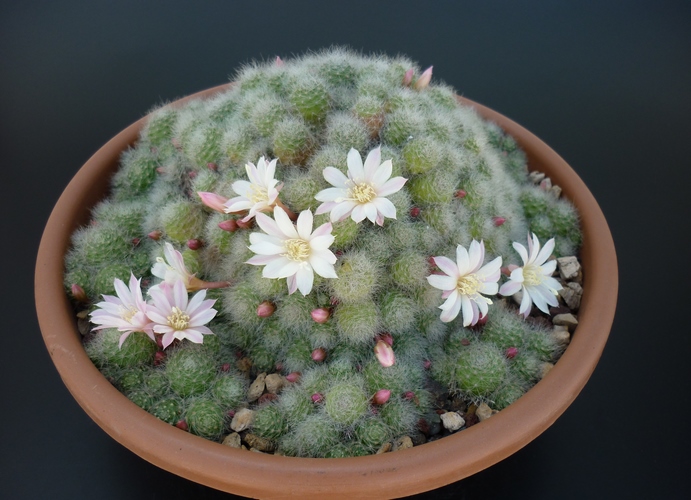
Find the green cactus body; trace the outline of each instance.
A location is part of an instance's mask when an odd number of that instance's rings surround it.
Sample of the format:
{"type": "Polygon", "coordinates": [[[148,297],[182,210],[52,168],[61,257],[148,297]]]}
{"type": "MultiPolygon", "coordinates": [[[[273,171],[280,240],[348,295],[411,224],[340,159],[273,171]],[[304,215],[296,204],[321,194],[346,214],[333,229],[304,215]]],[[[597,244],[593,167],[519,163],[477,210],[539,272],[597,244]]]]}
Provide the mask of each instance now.
{"type": "Polygon", "coordinates": [[[200,398],[192,401],[189,405],[185,413],[185,419],[189,427],[190,432],[197,435],[208,438],[216,438],[222,434],[225,424],[225,416],[223,411],[219,405],[212,400],[200,398]]]}

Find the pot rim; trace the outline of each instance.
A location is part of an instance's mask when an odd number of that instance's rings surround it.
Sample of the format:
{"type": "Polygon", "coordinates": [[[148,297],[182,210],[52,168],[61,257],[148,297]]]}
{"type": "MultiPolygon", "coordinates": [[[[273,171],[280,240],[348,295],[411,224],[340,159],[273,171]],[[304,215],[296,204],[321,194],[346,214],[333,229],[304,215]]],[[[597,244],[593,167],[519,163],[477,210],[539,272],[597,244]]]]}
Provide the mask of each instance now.
{"type": "MultiPolygon", "coordinates": [[[[297,497],[368,498],[399,497],[434,489],[469,476],[496,463],[517,451],[547,429],[566,409],[582,389],[594,370],[606,343],[615,313],[618,285],[617,262],[613,239],[603,213],[585,184],[561,157],[537,137],[510,119],[478,103],[459,96],[459,101],[474,108],[482,117],[494,122],[515,139],[527,156],[530,170],[541,170],[563,189],[563,195],[575,205],[581,218],[583,241],[580,258],[584,271],[583,297],[579,313],[579,324],[566,351],[550,372],[521,398],[488,420],[448,437],[398,452],[352,458],[330,459],[282,457],[233,449],[181,431],[136,406],[107,381],[90,360],[83,349],[73,313],[63,287],[64,259],[73,231],[86,221],[90,210],[107,192],[111,176],[118,164],[121,152],[134,143],[147,117],[138,120],[111,139],[90,158],[69,183],[52,211],[41,240],[35,269],[35,296],[38,320],[47,349],[65,385],[86,413],[109,435],[142,458],[170,472],[220,490],[245,496],[278,498],[297,497]]],[[[226,84],[194,94],[173,103],[177,105],[195,98],[206,98],[225,90],[232,84],[226,84]]]]}

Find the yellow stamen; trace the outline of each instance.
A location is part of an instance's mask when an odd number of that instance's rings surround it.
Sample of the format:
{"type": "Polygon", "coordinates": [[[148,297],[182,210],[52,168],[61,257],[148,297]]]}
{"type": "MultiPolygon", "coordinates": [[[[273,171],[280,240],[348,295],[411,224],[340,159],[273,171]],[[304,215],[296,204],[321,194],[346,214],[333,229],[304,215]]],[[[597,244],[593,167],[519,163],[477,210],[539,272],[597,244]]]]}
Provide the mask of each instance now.
{"type": "Polygon", "coordinates": [[[136,309],[133,305],[128,308],[126,308],[122,306],[120,306],[120,314],[121,318],[130,323],[132,319],[138,311],[137,307],[136,309]]]}
{"type": "Polygon", "coordinates": [[[478,287],[479,289],[480,282],[474,274],[470,274],[459,278],[457,284],[457,288],[458,292],[462,295],[472,295],[476,294],[478,287]]]}
{"type": "Polygon", "coordinates": [[[262,202],[268,202],[269,196],[268,198],[268,193],[267,189],[265,189],[254,184],[251,184],[251,190],[250,201],[255,204],[262,202]]]}
{"type": "Polygon", "coordinates": [[[290,239],[286,240],[284,244],[287,251],[283,256],[284,256],[291,260],[299,262],[305,261],[310,255],[310,247],[308,242],[302,239],[290,239]]]}
{"type": "Polygon", "coordinates": [[[377,196],[376,192],[373,187],[369,184],[365,183],[361,183],[356,185],[349,190],[349,196],[358,202],[362,204],[367,203],[373,200],[377,196]]]}
{"type": "Polygon", "coordinates": [[[171,315],[167,317],[168,322],[169,326],[170,326],[176,330],[182,330],[186,329],[189,325],[190,316],[180,309],[174,305],[171,310],[171,315]]]}
{"type": "Polygon", "coordinates": [[[524,279],[523,284],[527,286],[536,286],[542,284],[542,275],[536,267],[531,265],[524,267],[523,272],[523,277],[524,279]]]}

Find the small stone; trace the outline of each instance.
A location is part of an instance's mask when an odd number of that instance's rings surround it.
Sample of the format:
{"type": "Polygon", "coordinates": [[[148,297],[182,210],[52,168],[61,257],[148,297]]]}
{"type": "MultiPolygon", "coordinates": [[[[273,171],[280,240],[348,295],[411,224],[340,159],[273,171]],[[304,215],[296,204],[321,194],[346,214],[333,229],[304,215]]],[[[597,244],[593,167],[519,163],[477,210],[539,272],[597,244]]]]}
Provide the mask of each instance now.
{"type": "Polygon", "coordinates": [[[562,298],[566,304],[571,310],[576,311],[579,309],[583,292],[583,289],[581,285],[575,282],[568,282],[562,289],[558,291],[559,294],[562,298]]]}
{"type": "Polygon", "coordinates": [[[493,413],[491,408],[485,403],[481,403],[477,408],[476,410],[476,414],[480,422],[486,420],[491,417],[493,413]]]}
{"type": "Polygon", "coordinates": [[[452,411],[459,412],[463,412],[467,411],[467,403],[462,398],[458,397],[453,397],[450,401],[449,410],[452,411]]]}
{"type": "Polygon", "coordinates": [[[552,334],[552,336],[556,343],[561,346],[567,346],[570,342],[570,334],[568,330],[569,329],[564,326],[559,325],[554,327],[552,334]]]}
{"type": "Polygon", "coordinates": [[[546,362],[541,365],[541,374],[540,379],[544,378],[554,366],[552,363],[546,362]]]}
{"type": "Polygon", "coordinates": [[[379,448],[375,454],[382,454],[391,451],[392,447],[392,443],[390,442],[386,442],[379,448]]]}
{"type": "Polygon", "coordinates": [[[266,376],[265,380],[265,384],[267,392],[274,394],[278,394],[283,387],[285,383],[285,379],[280,374],[273,373],[266,376]]]}
{"type": "Polygon", "coordinates": [[[252,423],[254,419],[255,415],[255,411],[245,408],[244,408],[237,411],[234,416],[230,425],[231,429],[237,432],[240,432],[248,428],[252,423]]]}
{"type": "Polygon", "coordinates": [[[557,259],[559,273],[562,279],[568,281],[577,281],[579,277],[581,270],[580,264],[575,256],[565,256],[557,259]]]}
{"type": "Polygon", "coordinates": [[[537,171],[530,172],[529,179],[533,184],[538,184],[545,178],[545,174],[541,172],[537,171]]]}
{"type": "Polygon", "coordinates": [[[451,432],[455,432],[461,428],[465,425],[465,421],[459,413],[455,412],[446,412],[440,416],[444,428],[451,432]]]}
{"type": "Polygon", "coordinates": [[[553,317],[553,324],[559,326],[566,326],[571,333],[574,330],[578,324],[577,318],[571,313],[565,314],[559,314],[553,317]]]}
{"type": "Polygon", "coordinates": [[[560,198],[562,193],[562,189],[561,187],[557,185],[553,185],[550,189],[549,192],[551,192],[556,198],[560,198]]]}
{"type": "Polygon", "coordinates": [[[398,451],[404,449],[410,448],[414,447],[412,439],[408,436],[403,436],[394,440],[391,451],[398,451]]]}
{"type": "Polygon", "coordinates": [[[259,453],[265,453],[255,448],[251,447],[249,450],[250,452],[259,453]]]}
{"type": "Polygon", "coordinates": [[[265,381],[266,377],[266,373],[260,373],[257,377],[248,390],[247,397],[249,402],[255,401],[262,395],[264,391],[266,386],[265,381]]]}
{"type": "Polygon", "coordinates": [[[241,439],[240,435],[236,432],[233,432],[224,438],[222,444],[233,448],[241,448],[241,439]]]}
{"type": "Polygon", "coordinates": [[[427,438],[426,437],[423,433],[419,432],[415,433],[410,436],[414,446],[418,446],[427,442],[427,438]]]}
{"type": "Polygon", "coordinates": [[[78,318],[77,322],[78,328],[78,330],[82,336],[85,336],[91,332],[91,325],[89,320],[87,319],[82,318],[78,318]]]}
{"type": "Polygon", "coordinates": [[[268,439],[267,439],[250,433],[246,434],[244,439],[247,444],[253,449],[263,452],[271,452],[275,450],[275,443],[268,439]]]}

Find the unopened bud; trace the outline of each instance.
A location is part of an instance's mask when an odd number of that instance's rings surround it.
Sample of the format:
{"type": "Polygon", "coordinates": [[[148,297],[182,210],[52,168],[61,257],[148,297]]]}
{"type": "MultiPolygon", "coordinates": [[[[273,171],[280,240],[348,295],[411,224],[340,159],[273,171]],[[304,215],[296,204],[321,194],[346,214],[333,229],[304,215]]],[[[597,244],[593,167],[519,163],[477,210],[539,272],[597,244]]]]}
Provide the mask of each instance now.
{"type": "Polygon", "coordinates": [[[414,70],[415,69],[411,68],[406,71],[402,82],[404,87],[408,87],[412,83],[412,79],[414,75],[414,70]]]}
{"type": "Polygon", "coordinates": [[[208,164],[207,162],[207,167],[210,171],[214,171],[214,172],[218,171],[218,167],[216,163],[210,162],[208,164]]]}
{"type": "Polygon", "coordinates": [[[289,374],[285,376],[287,377],[285,377],[288,382],[293,383],[297,382],[300,378],[302,373],[298,372],[292,372],[289,374]]]}
{"type": "Polygon", "coordinates": [[[389,401],[391,395],[391,391],[387,389],[381,389],[376,392],[372,398],[372,404],[382,405],[389,401]]]}
{"type": "Polygon", "coordinates": [[[276,307],[273,303],[268,301],[263,301],[265,302],[260,303],[257,309],[257,316],[263,318],[267,318],[273,315],[275,311],[276,307]]]}
{"type": "Polygon", "coordinates": [[[188,175],[190,179],[195,179],[197,177],[198,173],[195,171],[190,171],[188,175]]]}
{"type": "Polygon", "coordinates": [[[188,431],[189,429],[187,422],[183,419],[182,419],[177,422],[176,421],[175,427],[176,427],[184,431],[188,431]]]}
{"type": "Polygon", "coordinates": [[[247,221],[241,219],[236,221],[237,226],[241,229],[249,229],[253,227],[254,219],[251,219],[247,221]]]}
{"type": "Polygon", "coordinates": [[[466,338],[462,338],[460,342],[462,346],[468,346],[470,345],[470,341],[466,338]]]}
{"type": "Polygon", "coordinates": [[[375,345],[374,350],[375,356],[380,364],[384,367],[389,367],[395,365],[395,355],[393,350],[391,346],[383,340],[379,340],[375,345]]]}
{"type": "Polygon", "coordinates": [[[423,365],[423,366],[425,370],[429,370],[431,368],[432,364],[433,363],[429,360],[424,360],[423,365]]]}
{"type": "Polygon", "coordinates": [[[238,227],[238,226],[237,222],[233,219],[229,219],[218,223],[218,227],[224,231],[233,232],[237,231],[238,227]]]}
{"type": "Polygon", "coordinates": [[[311,316],[314,321],[320,324],[323,324],[327,322],[330,316],[330,310],[326,308],[318,308],[311,311],[311,316]]]}
{"type": "Polygon", "coordinates": [[[189,249],[194,250],[198,250],[203,246],[203,242],[201,240],[197,239],[191,239],[187,241],[187,245],[189,249]]]}
{"type": "Polygon", "coordinates": [[[281,67],[284,66],[285,63],[284,62],[280,57],[281,56],[277,56],[275,60],[275,66],[281,67]]]}
{"type": "Polygon", "coordinates": [[[224,363],[221,368],[221,371],[225,373],[229,372],[231,367],[230,363],[224,363]]]}
{"type": "Polygon", "coordinates": [[[146,235],[151,239],[155,241],[158,241],[162,236],[162,231],[159,230],[155,230],[151,232],[146,235]]]}
{"type": "Polygon", "coordinates": [[[411,217],[416,218],[420,216],[421,211],[419,207],[412,207],[409,212],[411,217]]]}
{"type": "Polygon", "coordinates": [[[311,357],[314,361],[319,363],[324,361],[326,358],[326,351],[325,349],[320,347],[316,349],[311,353],[311,357]]]}
{"type": "Polygon", "coordinates": [[[496,227],[502,226],[506,221],[506,218],[500,216],[496,216],[492,218],[493,222],[496,227]]]}
{"type": "Polygon", "coordinates": [[[515,347],[508,347],[510,348],[506,349],[505,354],[506,358],[511,359],[513,359],[518,353],[518,349],[515,347]]]}
{"type": "Polygon", "coordinates": [[[461,188],[454,193],[454,197],[461,199],[465,198],[467,196],[467,192],[461,188]]]}
{"type": "Polygon", "coordinates": [[[165,352],[161,351],[157,351],[154,356],[154,365],[156,366],[160,366],[165,361],[166,357],[166,356],[165,352]]]}
{"type": "Polygon", "coordinates": [[[81,286],[77,284],[73,284],[72,286],[71,284],[71,292],[74,299],[79,302],[87,302],[88,299],[86,294],[84,290],[81,286]]]}
{"type": "Polygon", "coordinates": [[[420,76],[417,80],[414,86],[416,90],[421,90],[427,87],[431,81],[432,75],[433,66],[428,67],[420,76]]]}
{"type": "Polygon", "coordinates": [[[377,336],[377,340],[379,340],[383,341],[392,347],[393,345],[393,338],[391,334],[387,332],[383,332],[377,336]]]}
{"type": "Polygon", "coordinates": [[[408,391],[404,393],[403,397],[407,400],[412,400],[416,397],[415,396],[414,392],[410,391],[408,391]]]}
{"type": "Polygon", "coordinates": [[[203,204],[213,210],[221,213],[225,213],[225,208],[224,204],[226,203],[228,199],[215,193],[207,192],[197,192],[197,194],[200,198],[203,204]]]}
{"type": "Polygon", "coordinates": [[[311,397],[312,402],[316,404],[319,403],[321,403],[323,400],[323,395],[320,393],[313,393],[311,397]]]}

